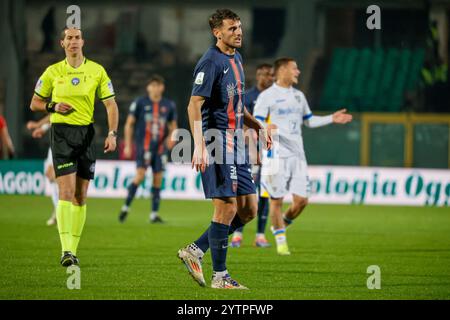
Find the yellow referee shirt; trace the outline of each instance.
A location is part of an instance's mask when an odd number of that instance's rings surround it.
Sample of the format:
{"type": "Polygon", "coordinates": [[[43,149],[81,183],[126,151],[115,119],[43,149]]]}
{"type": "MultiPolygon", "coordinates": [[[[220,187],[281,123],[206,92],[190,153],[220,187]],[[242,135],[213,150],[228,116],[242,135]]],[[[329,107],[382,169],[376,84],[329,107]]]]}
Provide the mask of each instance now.
{"type": "Polygon", "coordinates": [[[77,68],[73,68],[66,59],[48,67],[38,80],[35,89],[35,94],[44,99],[51,98],[55,102],[63,102],[72,106],[75,111],[65,115],[56,113],[52,113],[50,119],[51,123],[63,123],[75,125],[88,125],[93,122],[94,104],[96,95],[101,100],[105,100],[115,96],[112,84],[105,70],[101,65],[87,59],[77,68]]]}

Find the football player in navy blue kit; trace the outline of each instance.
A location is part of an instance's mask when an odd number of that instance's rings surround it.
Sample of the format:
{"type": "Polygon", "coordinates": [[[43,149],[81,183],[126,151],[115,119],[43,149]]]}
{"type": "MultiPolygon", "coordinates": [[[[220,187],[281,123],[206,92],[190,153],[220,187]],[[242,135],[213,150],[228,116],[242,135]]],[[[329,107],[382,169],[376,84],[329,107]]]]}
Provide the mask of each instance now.
{"type": "Polygon", "coordinates": [[[269,149],[271,145],[271,139],[263,127],[244,107],[245,82],[241,56],[237,50],[242,44],[242,28],[239,16],[227,8],[215,12],[209,19],[210,28],[216,40],[216,45],[209,48],[198,62],[194,71],[194,82],[188,109],[190,125],[194,140],[194,151],[192,163],[201,174],[204,193],[206,198],[212,199],[214,210],[212,221],[208,229],[194,242],[178,251],[178,256],[185,265],[193,278],[202,286],[206,285],[202,269],[202,257],[210,247],[213,267],[211,287],[219,289],[248,289],[231,278],[227,270],[226,260],[229,235],[255,217],[257,212],[257,202],[256,191],[248,161],[239,161],[237,133],[242,133],[243,124],[261,134],[269,149]],[[209,155],[206,147],[213,143],[207,136],[210,131],[219,132],[213,142],[220,145],[221,150],[209,155]]]}
{"type": "Polygon", "coordinates": [[[165,89],[164,79],[158,75],[153,75],[149,81],[147,87],[147,95],[138,98],[131,104],[129,114],[126,121],[124,133],[125,142],[124,153],[125,158],[131,158],[132,152],[132,144],[133,132],[136,146],[136,162],[137,166],[136,175],[128,188],[128,194],[119,216],[119,221],[124,222],[129,212],[129,208],[139,186],[144,179],[147,168],[151,166],[153,177],[152,192],[152,203],[149,221],[152,223],[161,223],[163,222],[158,213],[161,199],[160,194],[161,185],[166,162],[167,162],[167,152],[175,145],[171,139],[167,139],[177,127],[176,117],[177,118],[175,102],[163,97],[163,93],[165,89]]]}
{"type": "MultiPolygon", "coordinates": [[[[257,188],[258,194],[257,230],[254,245],[257,247],[269,247],[270,245],[265,236],[265,231],[268,217],[269,207],[269,197],[268,193],[261,189],[260,182],[261,166],[253,163],[252,168],[252,173],[257,188]]],[[[245,92],[245,106],[249,112],[253,115],[254,106],[258,97],[261,92],[270,87],[273,83],[273,67],[269,64],[265,63],[257,66],[256,71],[256,85],[245,92]]],[[[231,242],[231,247],[240,247],[243,239],[243,231],[244,227],[240,227],[234,233],[231,242]]]]}

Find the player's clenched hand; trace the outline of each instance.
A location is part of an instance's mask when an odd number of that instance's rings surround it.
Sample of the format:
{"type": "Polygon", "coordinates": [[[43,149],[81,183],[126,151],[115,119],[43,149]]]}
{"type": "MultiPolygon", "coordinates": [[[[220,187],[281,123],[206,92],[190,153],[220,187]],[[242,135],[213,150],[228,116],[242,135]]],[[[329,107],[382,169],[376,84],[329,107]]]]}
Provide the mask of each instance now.
{"type": "Polygon", "coordinates": [[[205,172],[206,167],[209,163],[205,140],[203,138],[202,144],[198,146],[195,147],[194,150],[192,161],[192,167],[193,169],[195,165],[196,172],[201,171],[202,173],[205,172]]]}
{"type": "Polygon", "coordinates": [[[262,132],[264,133],[263,138],[265,143],[265,147],[268,151],[269,150],[272,148],[273,141],[272,137],[274,132],[273,131],[277,129],[277,126],[273,124],[269,124],[265,130],[262,132]]]}
{"type": "Polygon", "coordinates": [[[336,123],[340,124],[344,124],[348,123],[352,121],[352,116],[353,115],[345,113],[348,111],[346,109],[342,109],[337,111],[332,115],[333,122],[336,123]]]}
{"type": "Polygon", "coordinates": [[[105,140],[104,149],[104,153],[112,152],[115,151],[116,147],[116,137],[112,136],[113,135],[108,135],[106,139],[105,140]]]}
{"type": "Polygon", "coordinates": [[[62,102],[55,104],[55,112],[57,113],[64,114],[68,114],[74,111],[73,107],[66,103],[62,102]]]}

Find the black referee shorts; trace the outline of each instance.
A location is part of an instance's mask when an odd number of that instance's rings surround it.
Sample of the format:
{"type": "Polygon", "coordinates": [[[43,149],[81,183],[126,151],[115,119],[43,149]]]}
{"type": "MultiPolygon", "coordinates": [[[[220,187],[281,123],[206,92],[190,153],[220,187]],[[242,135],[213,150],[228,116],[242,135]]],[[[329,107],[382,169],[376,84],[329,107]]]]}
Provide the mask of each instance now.
{"type": "Polygon", "coordinates": [[[52,152],[54,169],[56,177],[67,175],[76,172],[78,176],[84,179],[89,180],[94,178],[95,168],[95,154],[94,137],[95,133],[93,123],[87,126],[73,125],[57,123],[52,123],[50,133],[50,143],[52,152]]]}

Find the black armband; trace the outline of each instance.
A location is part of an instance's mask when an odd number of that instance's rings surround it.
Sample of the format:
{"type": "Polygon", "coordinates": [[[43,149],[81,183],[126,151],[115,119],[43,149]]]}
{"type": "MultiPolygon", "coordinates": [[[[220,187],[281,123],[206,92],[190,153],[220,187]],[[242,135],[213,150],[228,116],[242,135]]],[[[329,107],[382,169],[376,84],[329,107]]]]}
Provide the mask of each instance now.
{"type": "Polygon", "coordinates": [[[56,112],[55,107],[57,103],[52,101],[53,102],[48,102],[45,107],[47,112],[50,113],[54,113],[56,112]]]}

